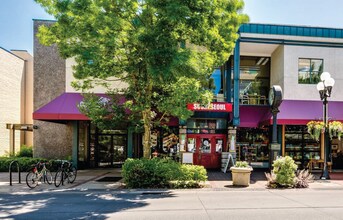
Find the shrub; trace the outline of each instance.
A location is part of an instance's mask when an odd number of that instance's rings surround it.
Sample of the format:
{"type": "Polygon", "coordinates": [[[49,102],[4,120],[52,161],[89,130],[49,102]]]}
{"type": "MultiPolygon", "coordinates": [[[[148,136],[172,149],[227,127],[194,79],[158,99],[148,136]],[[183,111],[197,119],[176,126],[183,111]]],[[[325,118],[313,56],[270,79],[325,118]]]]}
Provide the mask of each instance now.
{"type": "Polygon", "coordinates": [[[32,146],[30,146],[22,145],[19,152],[16,155],[16,157],[33,157],[33,151],[32,146]]]}
{"type": "Polygon", "coordinates": [[[201,182],[207,180],[207,174],[205,169],[201,166],[187,165],[181,164],[171,160],[167,159],[154,158],[152,159],[127,159],[123,165],[122,169],[122,173],[125,184],[129,188],[178,188],[199,187],[201,182]]]}
{"type": "Polygon", "coordinates": [[[295,173],[297,169],[297,166],[292,158],[288,156],[284,156],[286,157],[281,157],[277,159],[273,162],[273,172],[276,176],[276,183],[282,186],[287,187],[293,187],[295,183],[295,173]]]}
{"type": "MultiPolygon", "coordinates": [[[[27,172],[31,169],[31,165],[36,164],[39,162],[48,162],[47,168],[52,172],[57,171],[58,167],[60,163],[58,160],[50,160],[42,158],[22,157],[0,157],[0,172],[8,172],[10,163],[15,160],[19,163],[21,172],[27,172]]],[[[12,171],[17,171],[17,167],[16,165],[12,165],[12,171]]]]}
{"type": "Polygon", "coordinates": [[[284,156],[286,157],[281,157],[277,159],[273,162],[273,169],[271,173],[265,173],[266,177],[268,181],[267,186],[271,188],[284,187],[295,187],[297,182],[296,179],[295,173],[297,169],[297,166],[292,158],[288,156],[284,156]]]}

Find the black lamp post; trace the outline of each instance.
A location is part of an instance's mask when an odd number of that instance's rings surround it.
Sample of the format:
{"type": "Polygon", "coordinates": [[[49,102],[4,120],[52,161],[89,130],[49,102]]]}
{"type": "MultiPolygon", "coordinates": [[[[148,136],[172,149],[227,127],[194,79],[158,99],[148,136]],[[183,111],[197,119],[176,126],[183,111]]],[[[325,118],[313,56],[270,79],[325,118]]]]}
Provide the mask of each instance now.
{"type": "Polygon", "coordinates": [[[279,106],[281,105],[282,101],[282,88],[278,85],[273,85],[269,92],[269,103],[271,107],[271,110],[273,118],[273,120],[272,141],[270,147],[270,170],[272,166],[272,162],[280,155],[281,155],[281,146],[277,141],[277,115],[279,111],[279,106]]]}
{"type": "Polygon", "coordinates": [[[330,145],[329,136],[328,131],[329,133],[328,122],[328,103],[327,98],[331,96],[331,94],[332,88],[335,82],[335,81],[330,75],[328,72],[323,72],[320,77],[322,81],[317,84],[317,90],[319,91],[320,97],[323,102],[323,112],[324,132],[324,165],[320,179],[330,179],[327,163],[328,161],[328,157],[330,153],[330,145]]]}

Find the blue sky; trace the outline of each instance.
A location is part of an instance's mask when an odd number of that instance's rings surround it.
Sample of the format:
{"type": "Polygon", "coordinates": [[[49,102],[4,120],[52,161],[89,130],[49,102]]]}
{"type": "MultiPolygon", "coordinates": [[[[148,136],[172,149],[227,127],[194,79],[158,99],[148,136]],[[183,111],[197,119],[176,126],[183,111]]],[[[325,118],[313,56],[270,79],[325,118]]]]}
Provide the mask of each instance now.
{"type": "MultiPolygon", "coordinates": [[[[311,26],[328,27],[343,28],[343,0],[254,0],[245,0],[245,7],[244,12],[248,14],[250,18],[250,22],[257,23],[282,24],[305,25],[311,26]]],[[[27,50],[32,54],[33,49],[33,33],[32,29],[33,23],[32,19],[52,19],[54,18],[45,13],[43,9],[36,3],[32,0],[0,0],[0,47],[4,48],[8,50],[14,49],[27,50]]]]}

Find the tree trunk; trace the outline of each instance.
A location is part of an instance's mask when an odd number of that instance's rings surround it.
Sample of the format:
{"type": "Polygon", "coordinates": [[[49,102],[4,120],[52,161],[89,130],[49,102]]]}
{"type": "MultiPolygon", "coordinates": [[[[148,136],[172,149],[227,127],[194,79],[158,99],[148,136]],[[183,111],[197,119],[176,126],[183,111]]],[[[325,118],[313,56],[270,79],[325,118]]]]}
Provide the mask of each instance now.
{"type": "Polygon", "coordinates": [[[151,126],[150,128],[151,120],[151,110],[149,109],[147,109],[142,112],[142,114],[144,123],[144,127],[143,144],[143,157],[146,158],[150,158],[151,154],[150,145],[150,138],[151,126]]]}

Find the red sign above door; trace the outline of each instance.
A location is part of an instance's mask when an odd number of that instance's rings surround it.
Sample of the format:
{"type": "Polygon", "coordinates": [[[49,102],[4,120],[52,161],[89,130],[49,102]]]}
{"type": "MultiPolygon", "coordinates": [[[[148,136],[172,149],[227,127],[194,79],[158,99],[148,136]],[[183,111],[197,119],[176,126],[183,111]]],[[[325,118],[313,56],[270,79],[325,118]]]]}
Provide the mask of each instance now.
{"type": "Polygon", "coordinates": [[[232,112],[232,104],[230,103],[214,102],[207,105],[202,105],[198,103],[195,103],[187,104],[187,108],[188,110],[197,111],[203,111],[220,112],[232,112]]]}

